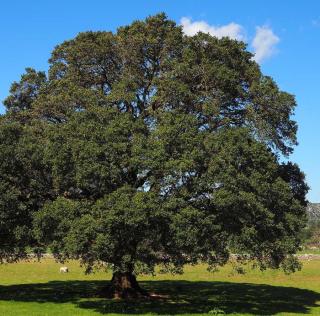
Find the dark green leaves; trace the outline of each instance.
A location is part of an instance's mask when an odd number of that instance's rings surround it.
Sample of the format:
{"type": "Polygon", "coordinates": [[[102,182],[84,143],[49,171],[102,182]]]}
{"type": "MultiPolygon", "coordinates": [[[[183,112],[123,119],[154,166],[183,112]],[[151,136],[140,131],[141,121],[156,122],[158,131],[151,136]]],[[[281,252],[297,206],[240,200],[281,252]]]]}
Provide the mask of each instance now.
{"type": "Polygon", "coordinates": [[[4,192],[0,200],[0,235],[4,258],[21,258],[26,245],[49,246],[59,260],[78,257],[89,271],[96,265],[110,267],[115,271],[152,273],[157,264],[161,264],[164,271],[181,272],[185,263],[207,262],[212,269],[225,263],[232,252],[238,253],[241,258],[253,259],[262,267],[293,269],[298,267],[292,255],[300,245],[299,233],[305,222],[304,204],[307,187],[302,173],[295,164],[280,165],[276,153],[289,154],[296,143],[296,124],[291,118],[296,104],[293,96],[280,90],[272,79],[263,75],[244,44],[227,38],[219,39],[201,33],[191,37],[184,36],[180,27],[162,13],[120,28],[115,34],[108,32],[86,32],[55,47],[50,60],[49,80],[43,73],[28,69],[19,83],[14,83],[5,104],[9,112],[0,121],[1,171],[0,186],[4,192]]]}
{"type": "Polygon", "coordinates": [[[33,102],[37,97],[40,92],[40,90],[46,82],[46,76],[44,72],[37,72],[31,68],[26,68],[26,73],[21,76],[20,82],[14,82],[11,86],[10,91],[10,95],[4,100],[4,104],[8,110],[13,112],[17,112],[25,110],[31,110],[33,102]]]}

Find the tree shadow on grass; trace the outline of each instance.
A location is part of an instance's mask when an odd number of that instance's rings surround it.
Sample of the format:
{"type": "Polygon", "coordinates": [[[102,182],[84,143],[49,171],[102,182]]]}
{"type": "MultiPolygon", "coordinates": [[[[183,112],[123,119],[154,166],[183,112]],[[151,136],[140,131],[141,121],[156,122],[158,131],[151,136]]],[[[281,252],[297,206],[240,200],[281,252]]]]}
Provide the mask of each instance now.
{"type": "Polygon", "coordinates": [[[95,297],[95,295],[102,287],[106,286],[108,282],[98,281],[54,281],[46,283],[0,286],[0,300],[47,303],[45,302],[62,303],[71,302],[79,308],[93,310],[102,314],[114,313],[139,315],[149,313],[163,315],[190,314],[203,314],[215,309],[223,310],[225,314],[234,313],[247,313],[255,315],[273,315],[281,312],[288,313],[307,314],[312,307],[319,306],[315,303],[320,300],[320,294],[312,291],[290,287],[285,287],[257,284],[222,282],[200,282],[178,281],[148,281],[140,282],[141,286],[152,292],[168,296],[168,298],[130,301],[113,300],[95,297]]]}

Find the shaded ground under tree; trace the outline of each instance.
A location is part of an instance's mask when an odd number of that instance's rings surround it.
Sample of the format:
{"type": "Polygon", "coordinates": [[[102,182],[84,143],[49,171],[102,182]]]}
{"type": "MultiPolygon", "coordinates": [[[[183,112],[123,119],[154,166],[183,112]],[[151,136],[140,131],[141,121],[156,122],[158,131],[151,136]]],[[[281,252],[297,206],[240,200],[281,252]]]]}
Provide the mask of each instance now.
{"type": "Polygon", "coordinates": [[[83,309],[93,310],[102,314],[113,313],[120,313],[137,315],[148,313],[163,315],[168,315],[198,313],[206,313],[215,308],[223,310],[226,314],[233,313],[250,313],[254,315],[273,315],[279,313],[288,313],[307,314],[312,307],[318,307],[317,303],[320,299],[320,294],[310,290],[289,287],[273,286],[260,284],[222,282],[200,282],[178,281],[141,281],[141,286],[149,291],[164,295],[163,299],[119,300],[114,300],[96,297],[96,293],[109,283],[102,281],[52,281],[47,283],[9,285],[0,287],[0,300],[5,301],[52,303],[65,303],[70,302],[83,309]]]}

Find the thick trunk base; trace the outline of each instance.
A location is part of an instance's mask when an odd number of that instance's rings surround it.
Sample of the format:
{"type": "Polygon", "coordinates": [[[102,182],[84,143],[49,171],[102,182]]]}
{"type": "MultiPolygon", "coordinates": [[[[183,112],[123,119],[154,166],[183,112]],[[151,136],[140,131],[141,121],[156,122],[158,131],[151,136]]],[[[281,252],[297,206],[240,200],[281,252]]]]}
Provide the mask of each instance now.
{"type": "Polygon", "coordinates": [[[128,299],[145,298],[149,297],[149,294],[139,286],[135,276],[129,272],[121,273],[123,272],[117,272],[113,274],[113,276],[110,285],[101,291],[101,296],[110,298],[123,299],[128,299]]]}

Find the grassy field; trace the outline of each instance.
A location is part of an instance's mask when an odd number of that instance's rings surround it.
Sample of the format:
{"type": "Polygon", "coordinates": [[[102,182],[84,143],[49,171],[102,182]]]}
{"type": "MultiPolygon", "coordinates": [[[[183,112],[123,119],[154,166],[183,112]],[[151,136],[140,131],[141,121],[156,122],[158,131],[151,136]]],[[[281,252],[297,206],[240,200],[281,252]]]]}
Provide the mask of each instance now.
{"type": "Polygon", "coordinates": [[[71,272],[67,274],[59,274],[60,265],[50,258],[40,262],[22,262],[17,264],[5,265],[0,266],[0,315],[11,316],[82,315],[167,315],[215,315],[219,310],[229,315],[302,315],[307,314],[320,315],[320,260],[305,261],[303,271],[288,276],[279,271],[251,271],[244,275],[234,274],[230,265],[223,268],[220,272],[212,274],[206,271],[205,266],[187,267],[184,274],[179,276],[165,275],[160,275],[156,277],[139,277],[142,287],[159,294],[168,295],[168,298],[160,300],[128,301],[109,300],[95,297],[95,294],[106,282],[111,276],[101,272],[85,276],[77,262],[71,262],[67,264],[71,272]]]}
{"type": "Polygon", "coordinates": [[[319,254],[320,256],[320,249],[314,249],[306,248],[306,249],[299,251],[298,254],[307,254],[305,253],[310,254],[319,254]]]}

